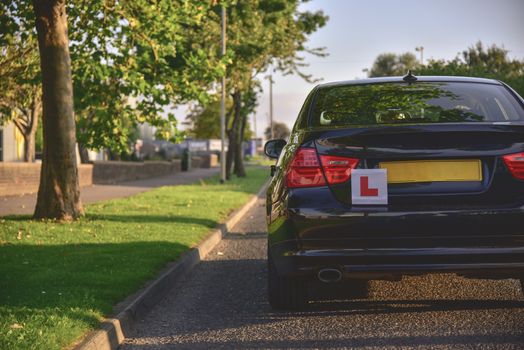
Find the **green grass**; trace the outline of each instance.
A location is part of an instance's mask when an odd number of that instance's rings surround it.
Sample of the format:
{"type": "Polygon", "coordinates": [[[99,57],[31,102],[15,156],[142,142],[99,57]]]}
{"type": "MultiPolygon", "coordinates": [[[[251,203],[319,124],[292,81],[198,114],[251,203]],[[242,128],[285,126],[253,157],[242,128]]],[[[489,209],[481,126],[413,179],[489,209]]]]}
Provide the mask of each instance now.
{"type": "Polygon", "coordinates": [[[276,164],[276,160],[275,159],[271,159],[265,156],[257,155],[258,156],[253,156],[248,162],[248,164],[253,165],[263,166],[268,167],[276,164]]]}
{"type": "Polygon", "coordinates": [[[86,217],[74,223],[38,222],[32,221],[27,217],[12,217],[0,221],[0,349],[59,349],[71,344],[88,331],[97,327],[102,317],[111,313],[114,305],[143,286],[146,281],[151,279],[169,262],[177,259],[181,253],[200,242],[208,232],[257,192],[268,177],[268,169],[248,168],[248,177],[244,179],[235,179],[221,186],[215,178],[191,185],[160,188],[128,198],[97,203],[86,207],[86,217]]]}

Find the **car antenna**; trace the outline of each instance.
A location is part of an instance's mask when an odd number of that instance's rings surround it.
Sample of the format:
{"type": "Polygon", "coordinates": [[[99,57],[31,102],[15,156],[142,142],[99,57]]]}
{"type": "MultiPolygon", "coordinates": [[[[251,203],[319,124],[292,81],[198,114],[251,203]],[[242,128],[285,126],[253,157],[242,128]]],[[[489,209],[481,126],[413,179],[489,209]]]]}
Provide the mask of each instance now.
{"type": "Polygon", "coordinates": [[[408,70],[408,72],[403,78],[404,81],[410,83],[416,82],[418,79],[417,77],[412,74],[411,70],[408,70]]]}

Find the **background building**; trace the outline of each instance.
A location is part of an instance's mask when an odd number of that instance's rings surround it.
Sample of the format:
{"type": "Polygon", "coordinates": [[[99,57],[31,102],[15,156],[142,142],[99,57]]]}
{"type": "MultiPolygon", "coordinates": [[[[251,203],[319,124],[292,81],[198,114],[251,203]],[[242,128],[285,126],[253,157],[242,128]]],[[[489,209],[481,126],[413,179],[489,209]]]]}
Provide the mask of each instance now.
{"type": "Polygon", "coordinates": [[[16,162],[23,161],[24,151],[24,140],[22,135],[13,123],[7,123],[0,127],[0,161],[7,162],[16,162]]]}

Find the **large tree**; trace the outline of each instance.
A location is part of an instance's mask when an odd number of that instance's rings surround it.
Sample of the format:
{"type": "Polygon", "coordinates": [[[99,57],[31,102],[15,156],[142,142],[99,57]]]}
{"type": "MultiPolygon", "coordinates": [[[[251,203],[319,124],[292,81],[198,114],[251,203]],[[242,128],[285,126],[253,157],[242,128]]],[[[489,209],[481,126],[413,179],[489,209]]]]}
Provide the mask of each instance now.
{"type": "Polygon", "coordinates": [[[42,77],[43,127],[44,139],[43,158],[37,202],[34,217],[39,218],[52,218],[62,220],[73,220],[84,214],[80,199],[78,173],[75,150],[76,134],[73,104],[73,92],[71,76],[71,65],[69,53],[69,42],[67,34],[67,21],[65,0],[33,0],[34,13],[36,20],[42,77]]]}
{"type": "MultiPolygon", "coordinates": [[[[155,0],[114,1],[100,0],[78,0],[65,3],[69,19],[70,52],[72,68],[75,113],[77,121],[77,139],[83,148],[107,148],[116,153],[128,151],[131,138],[139,124],[146,122],[156,127],[160,137],[169,138],[177,135],[176,118],[165,111],[176,104],[192,100],[205,102],[212,85],[224,71],[224,61],[228,58],[220,58],[218,40],[209,40],[220,24],[207,15],[213,6],[210,0],[155,0]]],[[[0,49],[10,46],[11,37],[20,37],[22,41],[35,34],[34,15],[29,2],[22,0],[0,2],[0,49]]]]}
{"type": "Polygon", "coordinates": [[[219,25],[205,16],[213,4],[207,0],[158,0],[153,3],[149,0],[119,1],[96,0],[92,1],[34,1],[34,10],[30,2],[16,0],[0,3],[0,48],[9,47],[10,38],[19,37],[22,42],[36,33],[34,23],[36,14],[41,63],[46,72],[43,76],[44,95],[44,160],[39,198],[36,216],[74,218],[81,214],[81,206],[78,200],[77,170],[71,164],[74,160],[75,128],[75,120],[69,120],[74,105],[78,127],[76,132],[81,146],[92,148],[107,147],[116,153],[126,150],[138,124],[147,122],[157,127],[159,135],[167,139],[177,133],[175,116],[164,112],[172,105],[193,99],[205,102],[212,83],[224,70],[223,58],[219,58],[218,42],[208,40],[207,29],[219,25]],[[69,15],[71,41],[67,45],[66,10],[69,15]],[[64,59],[70,52],[72,59],[72,74],[64,59]],[[66,83],[73,75],[73,91],[66,83]],[[60,128],[64,134],[55,134],[56,128],[60,128]],[[68,99],[74,97],[74,104],[68,99]]]}
{"type": "MultiPolygon", "coordinates": [[[[226,177],[230,178],[232,169],[237,176],[245,176],[242,153],[242,143],[246,128],[248,116],[256,108],[257,100],[257,95],[260,90],[260,78],[266,74],[277,70],[287,74],[297,74],[307,80],[312,81],[311,76],[303,73],[301,69],[305,66],[301,54],[305,52],[315,55],[324,56],[323,50],[317,48],[311,49],[306,46],[308,36],[327,23],[327,17],[320,11],[314,12],[302,11],[298,8],[302,1],[296,0],[252,0],[233,2],[227,9],[227,56],[230,60],[227,67],[227,81],[228,93],[233,102],[227,135],[229,143],[226,165],[226,177]]],[[[220,8],[217,7],[212,15],[213,22],[220,23],[220,8]]],[[[215,36],[214,41],[218,41],[219,30],[209,34],[215,36]]]]}

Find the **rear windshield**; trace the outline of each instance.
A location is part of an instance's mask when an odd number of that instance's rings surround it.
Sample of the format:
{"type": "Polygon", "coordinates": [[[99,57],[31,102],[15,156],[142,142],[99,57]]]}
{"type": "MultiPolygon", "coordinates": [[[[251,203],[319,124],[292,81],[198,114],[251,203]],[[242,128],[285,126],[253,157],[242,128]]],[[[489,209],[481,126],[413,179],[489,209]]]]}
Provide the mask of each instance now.
{"type": "Polygon", "coordinates": [[[501,85],[478,83],[440,82],[421,82],[413,84],[399,83],[390,83],[337,86],[319,89],[312,111],[312,126],[367,125],[413,123],[452,123],[475,122],[501,122],[524,121],[524,112],[522,107],[506,88],[501,85]]]}

